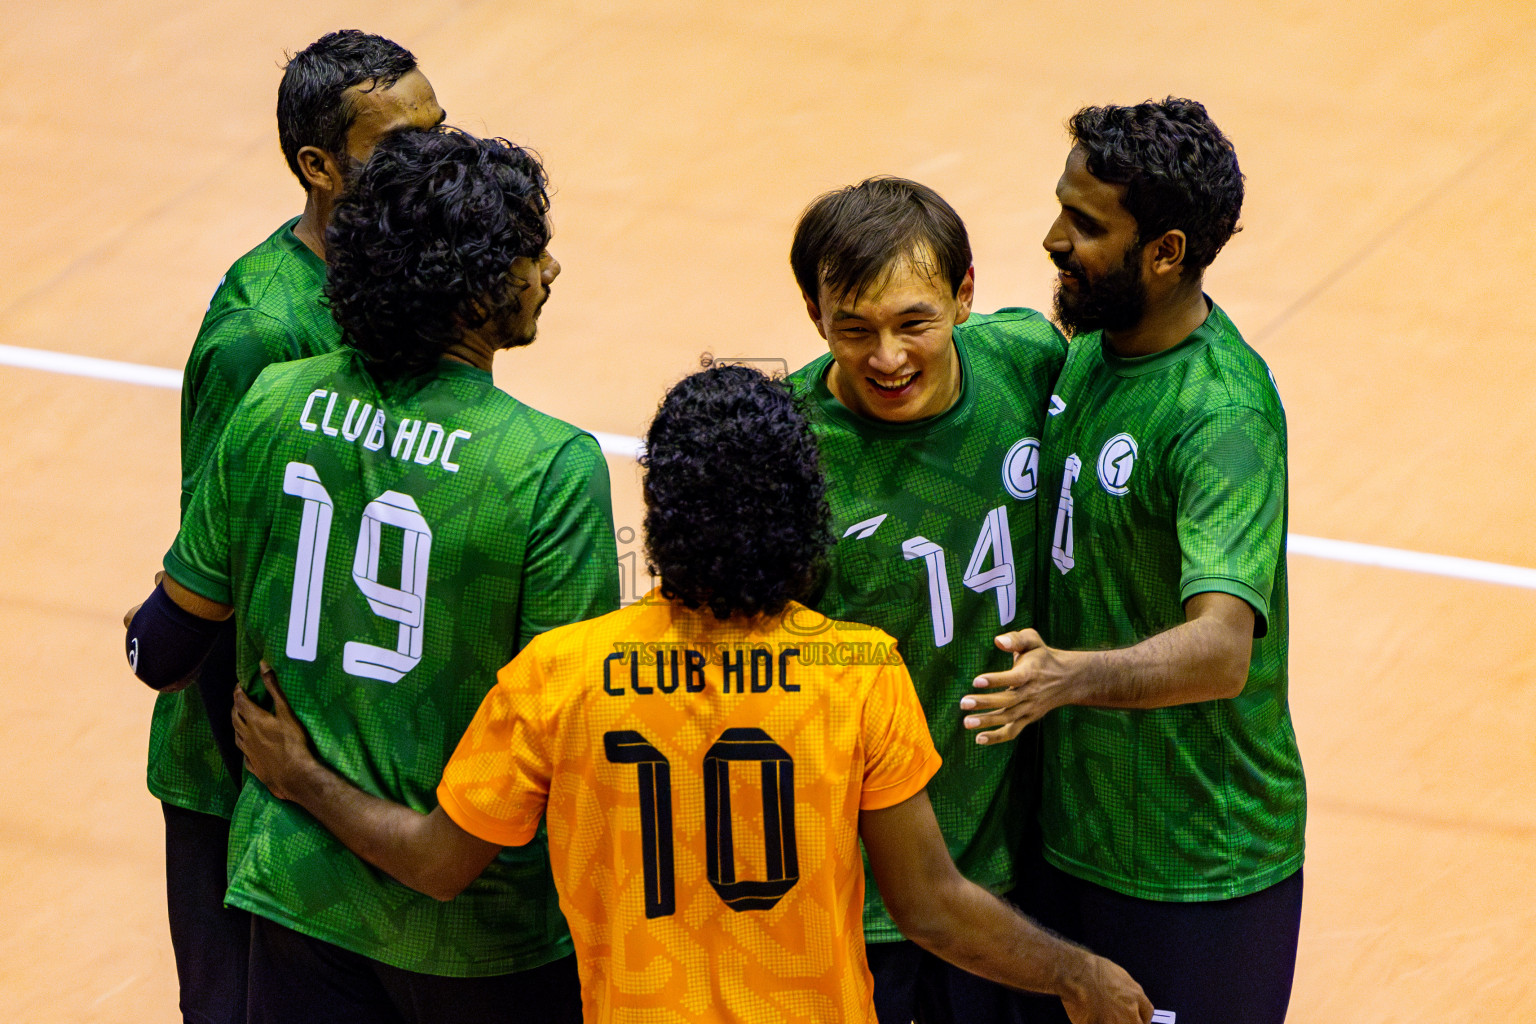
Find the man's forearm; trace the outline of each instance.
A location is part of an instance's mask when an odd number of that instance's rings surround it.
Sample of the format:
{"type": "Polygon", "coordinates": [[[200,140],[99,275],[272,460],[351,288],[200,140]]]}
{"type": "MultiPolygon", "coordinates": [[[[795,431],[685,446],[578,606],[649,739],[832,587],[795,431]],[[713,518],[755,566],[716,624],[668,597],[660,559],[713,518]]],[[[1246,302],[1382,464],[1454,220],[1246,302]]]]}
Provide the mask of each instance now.
{"type": "Polygon", "coordinates": [[[954,883],[945,887],[944,895],[928,904],[936,913],[932,919],[902,922],[904,934],[925,949],[967,971],[1014,988],[1080,999],[1093,969],[1094,955],[1044,930],[1005,901],[956,873],[954,883]]]}
{"type": "Polygon", "coordinates": [[[1117,650],[1057,652],[1067,669],[1067,703],[1094,707],[1137,709],[1156,708],[1238,696],[1247,679],[1250,644],[1233,645],[1227,625],[1199,618],[1184,623],[1127,648],[1117,650]]]}
{"type": "Polygon", "coordinates": [[[285,796],[306,809],[357,856],[389,874],[403,884],[441,900],[452,899],[463,887],[455,888],[436,871],[429,828],[430,815],[365,792],[317,762],[313,763],[287,781],[285,796]]]}

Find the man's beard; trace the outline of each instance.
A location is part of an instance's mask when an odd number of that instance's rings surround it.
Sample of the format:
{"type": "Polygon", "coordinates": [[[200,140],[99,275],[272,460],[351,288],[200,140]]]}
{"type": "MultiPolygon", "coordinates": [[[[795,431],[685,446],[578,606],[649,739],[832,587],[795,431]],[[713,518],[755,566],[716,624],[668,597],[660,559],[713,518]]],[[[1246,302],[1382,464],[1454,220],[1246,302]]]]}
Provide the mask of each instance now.
{"type": "Polygon", "coordinates": [[[508,303],[491,315],[495,323],[497,336],[500,342],[498,347],[503,350],[525,347],[532,344],[536,339],[539,313],[549,297],[550,289],[546,287],[532,318],[525,325],[521,321],[521,307],[523,299],[519,296],[513,296],[508,303]]]}
{"type": "Polygon", "coordinates": [[[1065,255],[1052,254],[1052,260],[1061,269],[1073,274],[1078,286],[1075,294],[1069,293],[1059,280],[1056,286],[1053,303],[1054,317],[1068,338],[1102,330],[1112,331],[1129,329],[1139,323],[1145,311],[1146,289],[1141,277],[1139,262],[1132,256],[1140,250],[1133,244],[1122,257],[1120,264],[1091,284],[1077,261],[1065,255]]]}

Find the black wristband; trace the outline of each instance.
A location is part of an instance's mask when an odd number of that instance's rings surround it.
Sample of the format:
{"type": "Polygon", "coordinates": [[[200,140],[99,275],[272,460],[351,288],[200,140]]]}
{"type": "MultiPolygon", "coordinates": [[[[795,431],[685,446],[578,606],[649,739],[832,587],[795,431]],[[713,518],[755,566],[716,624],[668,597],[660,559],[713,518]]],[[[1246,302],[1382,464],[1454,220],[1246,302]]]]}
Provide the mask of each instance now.
{"type": "Polygon", "coordinates": [[[157,690],[162,690],[184,681],[196,672],[206,657],[218,634],[222,622],[202,618],[179,607],[158,584],[135,615],[128,628],[125,649],[130,666],[138,678],[157,690]]]}

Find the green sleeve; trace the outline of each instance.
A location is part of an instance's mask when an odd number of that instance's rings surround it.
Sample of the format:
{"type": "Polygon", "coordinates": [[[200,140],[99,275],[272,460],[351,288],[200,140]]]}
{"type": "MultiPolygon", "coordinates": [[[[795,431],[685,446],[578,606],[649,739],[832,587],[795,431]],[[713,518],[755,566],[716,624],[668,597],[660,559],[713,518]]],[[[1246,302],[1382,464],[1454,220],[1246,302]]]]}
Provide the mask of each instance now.
{"type": "Polygon", "coordinates": [[[232,604],[230,557],[228,472],[229,444],[221,438],[200,475],[199,485],[185,508],[179,531],[163,563],[168,574],[179,583],[201,596],[223,604],[232,604]]]}
{"type": "Polygon", "coordinates": [[[595,439],[583,433],[566,442],[551,463],[542,482],[530,529],[518,634],[518,650],[535,636],[552,628],[605,614],[619,607],[618,569],[607,464],[595,439]]]}
{"type": "Polygon", "coordinates": [[[182,507],[186,509],[203,463],[207,461],[238,405],[257,377],[269,365],[294,359],[301,353],[290,328],[278,319],[254,309],[241,309],[229,313],[201,329],[184,374],[182,433],[182,507]]]}
{"type": "Polygon", "coordinates": [[[1177,486],[1177,527],[1181,556],[1180,601],[1186,601],[1197,593],[1216,591],[1232,594],[1251,604],[1256,614],[1255,637],[1265,636],[1268,626],[1269,600],[1285,541],[1286,468],[1284,440],[1270,422],[1257,410],[1232,406],[1211,410],[1179,444],[1174,457],[1177,486]]]}

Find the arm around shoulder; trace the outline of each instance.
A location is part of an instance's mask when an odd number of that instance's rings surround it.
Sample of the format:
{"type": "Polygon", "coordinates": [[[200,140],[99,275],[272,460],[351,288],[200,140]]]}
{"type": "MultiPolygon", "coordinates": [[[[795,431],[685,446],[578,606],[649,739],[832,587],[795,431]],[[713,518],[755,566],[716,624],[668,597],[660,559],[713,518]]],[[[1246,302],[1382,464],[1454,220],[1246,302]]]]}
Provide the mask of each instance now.
{"type": "Polygon", "coordinates": [[[451,900],[475,880],[502,848],[462,829],[440,806],[426,814],[360,790],[315,758],[303,729],[287,703],[272,671],[263,665],[263,679],[275,705],[273,713],[264,710],[237,688],[232,713],[237,742],[252,773],[278,798],[300,804],[353,852],[407,886],[441,901],[451,900]]]}

